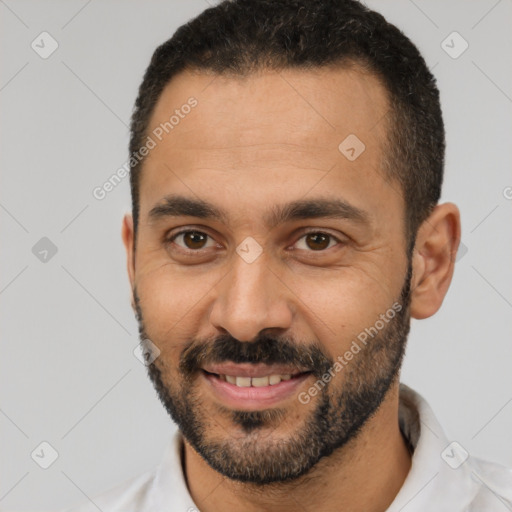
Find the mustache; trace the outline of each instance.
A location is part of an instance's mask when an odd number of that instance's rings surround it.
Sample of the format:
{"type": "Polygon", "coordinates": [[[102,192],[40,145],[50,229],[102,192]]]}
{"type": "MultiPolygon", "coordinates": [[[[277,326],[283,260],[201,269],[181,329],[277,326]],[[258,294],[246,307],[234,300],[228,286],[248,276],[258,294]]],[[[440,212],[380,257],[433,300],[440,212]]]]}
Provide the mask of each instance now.
{"type": "Polygon", "coordinates": [[[320,378],[335,362],[315,344],[307,345],[298,343],[286,338],[278,338],[264,335],[251,342],[241,342],[226,333],[209,342],[193,342],[184,349],[180,357],[179,368],[185,377],[189,377],[196,373],[206,364],[216,364],[225,362],[261,364],[286,364],[294,367],[301,372],[311,372],[320,378]]]}

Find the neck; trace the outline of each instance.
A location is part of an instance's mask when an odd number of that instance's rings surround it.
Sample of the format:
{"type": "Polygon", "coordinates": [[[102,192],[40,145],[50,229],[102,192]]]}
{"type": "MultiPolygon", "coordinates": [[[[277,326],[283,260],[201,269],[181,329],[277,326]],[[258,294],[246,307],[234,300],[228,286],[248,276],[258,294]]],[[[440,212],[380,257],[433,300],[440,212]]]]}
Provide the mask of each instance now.
{"type": "Polygon", "coordinates": [[[184,451],[184,471],[191,497],[202,512],[213,512],[221,509],[225,512],[237,512],[241,510],[248,512],[274,511],[285,512],[299,509],[310,510],[357,512],[384,512],[390,505],[403,484],[411,465],[411,458],[399,428],[398,417],[398,382],[389,391],[380,408],[365,425],[358,436],[329,456],[322,459],[305,475],[294,481],[260,486],[229,480],[210,467],[185,440],[184,451]]]}

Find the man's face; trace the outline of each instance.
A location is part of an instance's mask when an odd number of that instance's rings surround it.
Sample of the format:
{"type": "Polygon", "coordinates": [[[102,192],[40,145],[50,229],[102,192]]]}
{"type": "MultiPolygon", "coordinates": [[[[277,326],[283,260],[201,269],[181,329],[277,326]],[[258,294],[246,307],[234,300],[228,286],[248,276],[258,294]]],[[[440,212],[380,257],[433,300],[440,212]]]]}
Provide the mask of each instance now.
{"type": "Polygon", "coordinates": [[[140,186],[140,212],[132,283],[142,338],[148,338],[161,352],[148,371],[161,400],[192,446],[216,470],[231,478],[261,483],[296,478],[310,469],[318,460],[355,437],[382,402],[396,379],[409,327],[409,267],[404,236],[404,201],[398,185],[385,179],[383,169],[387,103],[385,91],[375,78],[356,70],[327,69],[310,72],[296,70],[266,71],[240,79],[186,72],[174,78],[161,95],[147,132],[162,134],[145,161],[140,186]],[[168,134],[157,128],[179,109],[180,116],[168,134]],[[200,209],[176,197],[210,204],[212,208],[200,209]],[[194,108],[181,108],[192,95],[198,102],[194,108]],[[323,202],[338,211],[326,214],[323,202]]]}

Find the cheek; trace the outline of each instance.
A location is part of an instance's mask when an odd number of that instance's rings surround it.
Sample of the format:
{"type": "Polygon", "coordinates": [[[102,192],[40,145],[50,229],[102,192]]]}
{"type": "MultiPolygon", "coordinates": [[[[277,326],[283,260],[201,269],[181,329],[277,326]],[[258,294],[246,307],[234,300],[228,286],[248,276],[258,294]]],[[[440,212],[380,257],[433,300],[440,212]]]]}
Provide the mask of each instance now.
{"type": "Polygon", "coordinates": [[[380,314],[385,313],[391,306],[393,298],[385,294],[381,287],[375,285],[375,281],[366,277],[350,275],[348,271],[339,275],[320,279],[305,279],[295,280],[294,290],[299,298],[300,315],[321,342],[326,352],[334,358],[343,353],[349,348],[352,342],[364,329],[374,325],[380,314]]]}
{"type": "Polygon", "coordinates": [[[177,267],[171,268],[169,264],[164,264],[159,266],[152,263],[150,267],[141,265],[142,270],[137,277],[137,292],[139,296],[144,319],[145,327],[149,338],[167,350],[171,350],[173,346],[182,348],[183,344],[189,342],[196,334],[195,329],[199,324],[199,316],[206,314],[204,310],[208,300],[208,291],[213,288],[218,279],[210,273],[196,271],[182,272],[177,267]]]}

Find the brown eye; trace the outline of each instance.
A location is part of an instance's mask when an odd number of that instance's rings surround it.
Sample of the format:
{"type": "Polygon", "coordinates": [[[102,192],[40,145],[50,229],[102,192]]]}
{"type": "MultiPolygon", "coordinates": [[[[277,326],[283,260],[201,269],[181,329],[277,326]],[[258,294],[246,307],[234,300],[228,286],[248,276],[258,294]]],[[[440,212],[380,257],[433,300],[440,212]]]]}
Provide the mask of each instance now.
{"type": "Polygon", "coordinates": [[[316,234],[307,234],[306,238],[308,246],[309,247],[314,250],[321,250],[327,248],[329,245],[329,236],[322,233],[316,234]]]}
{"type": "Polygon", "coordinates": [[[188,249],[194,251],[200,250],[206,248],[209,236],[203,232],[192,230],[186,230],[178,233],[172,236],[169,241],[174,242],[181,248],[188,249]],[[178,243],[179,240],[182,243],[178,243]]]}
{"type": "Polygon", "coordinates": [[[207,238],[207,236],[199,232],[192,231],[186,232],[183,236],[183,240],[187,247],[191,249],[199,249],[203,248],[207,238]]]}
{"type": "Polygon", "coordinates": [[[327,233],[319,232],[310,232],[302,236],[297,243],[298,244],[303,246],[298,248],[308,251],[322,251],[331,247],[337,243],[339,244],[341,242],[335,237],[327,233]]]}

